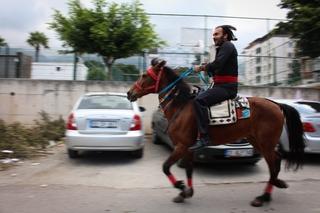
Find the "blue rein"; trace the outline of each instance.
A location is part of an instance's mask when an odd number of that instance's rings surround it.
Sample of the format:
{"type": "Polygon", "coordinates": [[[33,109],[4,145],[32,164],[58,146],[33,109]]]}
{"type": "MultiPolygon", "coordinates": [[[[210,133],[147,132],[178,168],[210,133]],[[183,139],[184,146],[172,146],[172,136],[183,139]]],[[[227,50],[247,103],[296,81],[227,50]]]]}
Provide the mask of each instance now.
{"type": "Polygon", "coordinates": [[[174,81],[161,90],[158,94],[160,95],[167,92],[174,87],[177,83],[178,82],[182,79],[186,77],[192,73],[194,71],[192,67],[190,68],[184,72],[174,81]]]}

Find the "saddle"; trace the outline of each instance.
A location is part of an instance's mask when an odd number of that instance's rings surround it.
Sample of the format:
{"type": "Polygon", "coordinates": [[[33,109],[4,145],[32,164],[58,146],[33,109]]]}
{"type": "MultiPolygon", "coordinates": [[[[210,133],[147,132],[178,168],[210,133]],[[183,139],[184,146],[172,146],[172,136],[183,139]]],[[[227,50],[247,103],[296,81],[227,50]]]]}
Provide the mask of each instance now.
{"type": "Polygon", "coordinates": [[[247,98],[238,96],[236,98],[227,100],[220,103],[214,105],[208,108],[209,118],[209,125],[219,125],[236,123],[238,119],[245,119],[250,117],[250,106],[247,98]]]}

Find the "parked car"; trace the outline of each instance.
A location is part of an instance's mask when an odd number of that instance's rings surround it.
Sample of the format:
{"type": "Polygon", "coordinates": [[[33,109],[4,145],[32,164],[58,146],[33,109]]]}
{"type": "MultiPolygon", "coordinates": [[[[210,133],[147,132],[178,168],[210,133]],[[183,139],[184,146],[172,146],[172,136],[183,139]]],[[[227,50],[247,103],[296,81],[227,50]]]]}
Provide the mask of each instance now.
{"type": "MultiPolygon", "coordinates": [[[[320,102],[315,101],[301,100],[293,100],[285,99],[287,100],[281,99],[283,100],[274,100],[274,101],[292,106],[299,112],[303,125],[304,134],[304,138],[306,146],[305,149],[305,153],[320,153],[320,102]]],[[[280,150],[284,153],[289,152],[289,146],[286,128],[284,128],[280,139],[280,150]]]]}
{"type": "MultiPolygon", "coordinates": [[[[245,138],[225,145],[212,146],[208,146],[202,149],[198,150],[194,152],[194,158],[195,162],[212,163],[232,162],[233,163],[245,163],[254,164],[260,160],[261,156],[245,138]]],[[[162,144],[162,143],[167,145],[171,148],[175,147],[174,146],[166,131],[167,130],[168,122],[161,110],[157,109],[152,116],[152,127],[153,131],[152,136],[152,140],[154,144],[162,144]]]]}
{"type": "Polygon", "coordinates": [[[133,156],[140,159],[143,155],[144,145],[144,132],[142,124],[141,111],[146,110],[142,107],[139,107],[136,102],[131,102],[127,100],[126,94],[118,93],[91,93],[81,96],[74,106],[68,118],[66,132],[66,144],[69,157],[74,158],[78,157],[79,151],[130,151],[133,156]]]}

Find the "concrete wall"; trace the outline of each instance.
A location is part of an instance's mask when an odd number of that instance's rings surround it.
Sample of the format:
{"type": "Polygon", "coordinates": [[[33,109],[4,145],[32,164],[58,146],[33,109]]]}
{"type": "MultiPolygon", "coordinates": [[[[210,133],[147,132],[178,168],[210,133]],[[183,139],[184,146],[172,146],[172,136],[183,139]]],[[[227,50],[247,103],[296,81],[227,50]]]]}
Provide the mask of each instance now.
{"type": "MultiPolygon", "coordinates": [[[[36,79],[63,80],[73,80],[74,78],[74,63],[49,62],[36,62],[32,63],[32,72],[31,79],[36,79]]],[[[76,79],[79,80],[86,80],[88,69],[83,63],[79,63],[77,64],[77,68],[76,79]]]]}
{"type": "MultiPolygon", "coordinates": [[[[89,92],[99,92],[103,91],[110,92],[126,92],[131,87],[132,83],[128,82],[113,82],[91,81],[65,81],[43,80],[17,79],[0,79],[0,118],[8,122],[13,122],[18,121],[24,124],[31,125],[35,119],[39,119],[39,112],[44,111],[55,118],[61,116],[66,119],[76,100],[83,94],[89,92]]],[[[320,101],[320,90],[307,88],[261,87],[246,87],[240,87],[240,93],[244,95],[265,97],[284,98],[307,99],[320,101]]],[[[156,94],[150,94],[139,100],[138,102],[140,106],[144,106],[147,110],[144,114],[144,123],[147,133],[151,132],[150,126],[152,113],[158,106],[158,99],[156,94]]]]}

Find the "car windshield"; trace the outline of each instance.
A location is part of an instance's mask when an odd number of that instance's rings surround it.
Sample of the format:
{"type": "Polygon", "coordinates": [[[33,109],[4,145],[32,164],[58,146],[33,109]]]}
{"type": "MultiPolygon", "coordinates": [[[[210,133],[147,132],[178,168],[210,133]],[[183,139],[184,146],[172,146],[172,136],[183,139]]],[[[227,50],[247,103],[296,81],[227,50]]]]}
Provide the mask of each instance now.
{"type": "Polygon", "coordinates": [[[293,107],[297,109],[300,112],[298,113],[305,114],[309,114],[320,113],[320,103],[314,102],[298,102],[294,104],[293,103],[293,107]]]}
{"type": "Polygon", "coordinates": [[[88,96],[85,96],[81,101],[79,105],[78,109],[122,109],[127,110],[132,109],[132,105],[130,101],[124,96],[116,95],[92,95],[88,96]]]}

